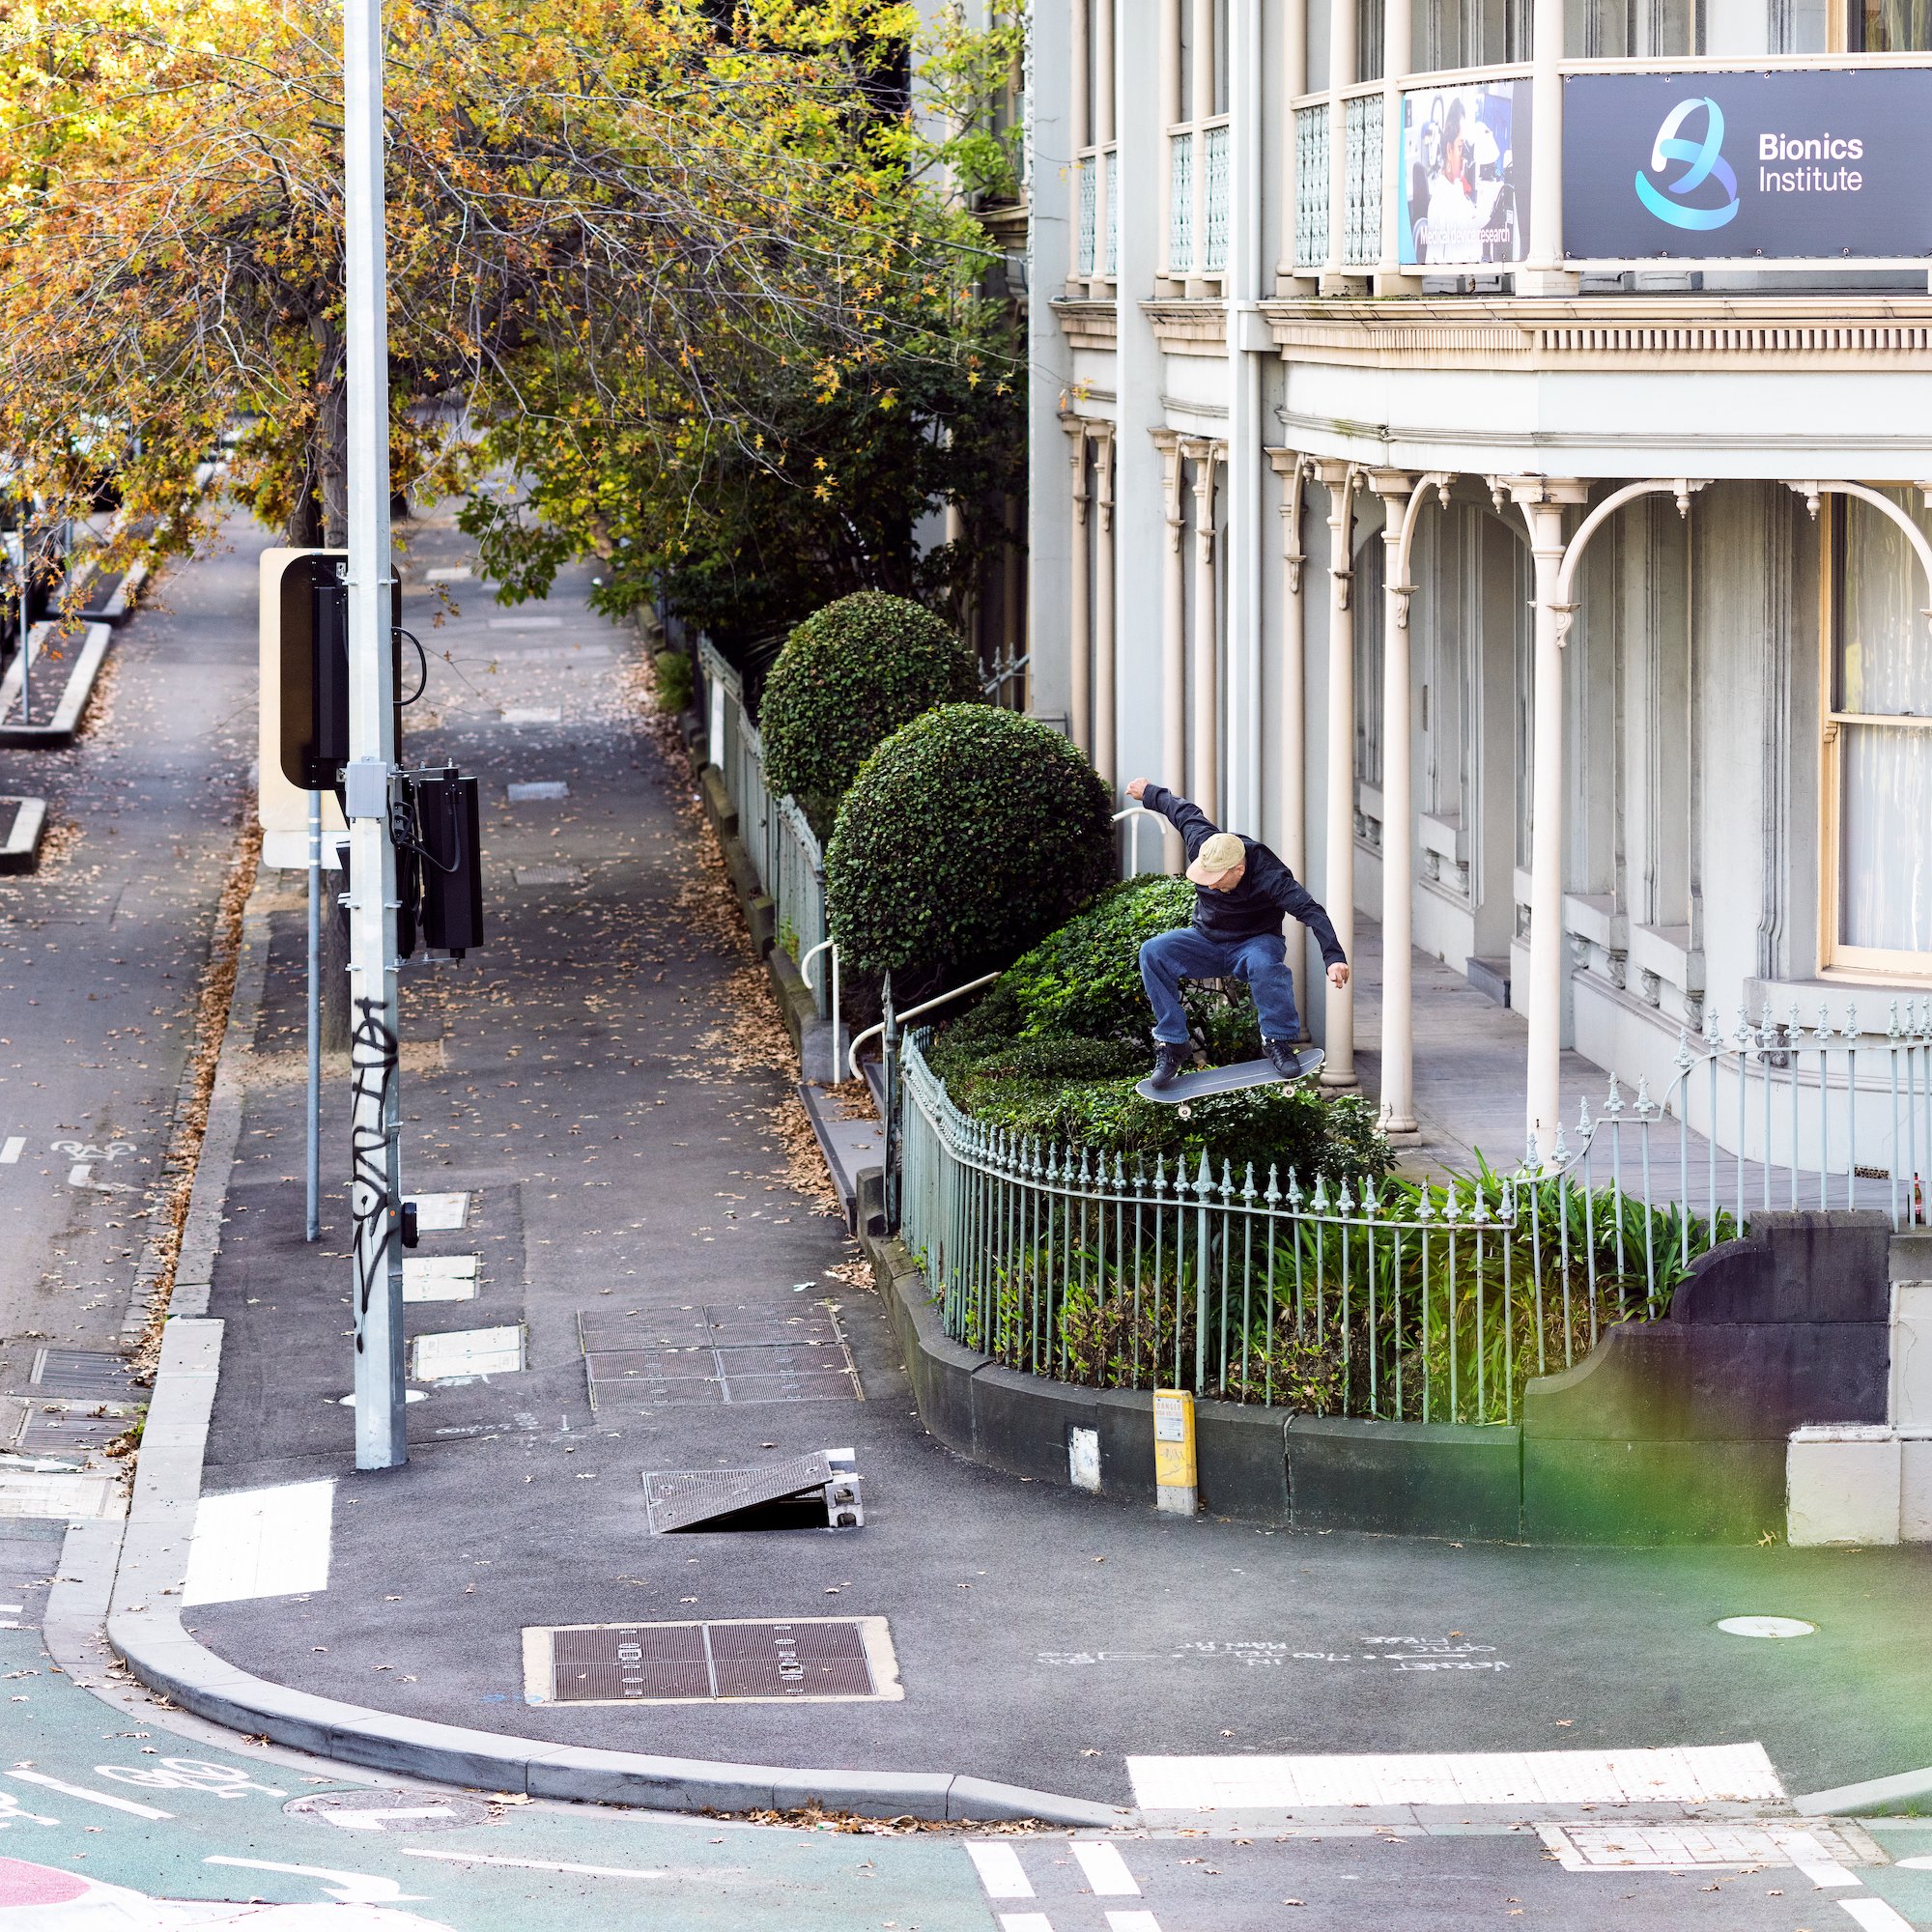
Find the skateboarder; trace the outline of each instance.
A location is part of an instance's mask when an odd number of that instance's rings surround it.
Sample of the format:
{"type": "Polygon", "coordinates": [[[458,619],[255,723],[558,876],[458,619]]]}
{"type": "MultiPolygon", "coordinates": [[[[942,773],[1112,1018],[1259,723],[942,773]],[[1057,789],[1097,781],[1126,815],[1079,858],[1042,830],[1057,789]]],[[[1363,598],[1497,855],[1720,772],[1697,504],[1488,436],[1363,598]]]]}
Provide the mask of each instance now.
{"type": "Polygon", "coordinates": [[[1188,1025],[1179,998],[1180,981],[1233,977],[1247,981],[1256,1003],[1265,1057],[1283,1079],[1292,1080],[1301,1072],[1293,1043],[1300,1032],[1283,929],[1284,915],[1293,915],[1316,935],[1331,984],[1346,986],[1351,972],[1327,913],[1277,856],[1258,840],[1220,831],[1196,806],[1157,783],[1137,778],[1127,786],[1128,796],[1166,817],[1180,833],[1188,862],[1186,876],[1198,888],[1191,925],[1157,934],[1140,948],[1139,966],[1154,1017],[1155,1067],[1147,1085],[1156,1089],[1170,1086],[1185,1064],[1188,1052],[1188,1025]]]}

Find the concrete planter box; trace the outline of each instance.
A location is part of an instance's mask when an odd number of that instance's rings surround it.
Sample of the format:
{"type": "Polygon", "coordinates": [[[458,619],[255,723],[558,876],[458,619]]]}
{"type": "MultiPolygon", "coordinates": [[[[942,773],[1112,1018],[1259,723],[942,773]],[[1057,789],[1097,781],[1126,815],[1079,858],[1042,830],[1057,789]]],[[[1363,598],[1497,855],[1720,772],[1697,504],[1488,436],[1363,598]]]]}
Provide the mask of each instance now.
{"type": "Polygon", "coordinates": [[[1294,1415],[1287,1427],[1287,1473],[1294,1528],[1344,1529],[1481,1541],[1516,1541],[1520,1534],[1522,1434],[1516,1427],[1411,1423],[1294,1415]]]}

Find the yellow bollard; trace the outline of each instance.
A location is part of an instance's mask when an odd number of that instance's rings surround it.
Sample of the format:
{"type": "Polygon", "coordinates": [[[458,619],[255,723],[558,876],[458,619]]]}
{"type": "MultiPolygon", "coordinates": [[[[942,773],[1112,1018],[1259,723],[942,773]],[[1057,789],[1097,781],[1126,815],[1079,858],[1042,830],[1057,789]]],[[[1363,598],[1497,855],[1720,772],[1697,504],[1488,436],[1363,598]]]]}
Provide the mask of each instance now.
{"type": "Polygon", "coordinates": [[[1158,1510],[1189,1516],[1195,1515],[1198,1505],[1194,1406],[1192,1395],[1180,1390],[1156,1390],[1153,1395],[1154,1441],[1158,1510]]]}

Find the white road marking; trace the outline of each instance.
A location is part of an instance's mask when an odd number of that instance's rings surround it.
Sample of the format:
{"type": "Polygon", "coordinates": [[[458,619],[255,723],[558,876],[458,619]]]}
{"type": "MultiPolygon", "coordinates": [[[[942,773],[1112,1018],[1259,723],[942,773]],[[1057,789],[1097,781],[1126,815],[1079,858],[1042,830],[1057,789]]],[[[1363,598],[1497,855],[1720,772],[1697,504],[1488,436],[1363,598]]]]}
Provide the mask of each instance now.
{"type": "Polygon", "coordinates": [[[1138,1804],[1146,1812],[1419,1804],[1770,1802],[1785,1795],[1761,1744],[1598,1751],[1299,1756],[1129,1757],[1126,1762],[1138,1804]]]}
{"type": "Polygon", "coordinates": [[[204,1496],[197,1507],[182,1601],[184,1605],[213,1604],[324,1591],[327,1588],[332,1524],[333,1479],[204,1496]]]}
{"type": "Polygon", "coordinates": [[[987,1896],[993,1899],[1032,1898],[1036,1895],[1013,1847],[1005,1843],[969,1841],[966,1846],[987,1896]]]}
{"type": "Polygon", "coordinates": [[[999,1921],[1003,1932],[1053,1932],[1053,1928],[1046,1915],[1038,1913],[1002,1914],[999,1921]]]}
{"type": "Polygon", "coordinates": [[[554,616],[530,615],[526,616],[493,619],[488,621],[488,628],[494,631],[498,630],[517,631],[561,629],[562,618],[554,616]]]}
{"type": "Polygon", "coordinates": [[[24,1604],[0,1604],[0,1614],[18,1615],[24,1614],[25,1607],[24,1604]]]}
{"type": "Polygon", "coordinates": [[[239,1798],[249,1790],[279,1799],[289,1795],[284,1788],[266,1785],[250,1778],[245,1770],[180,1757],[166,1757],[155,1764],[129,1767],[97,1764],[96,1774],[115,1781],[147,1788],[180,1788],[213,1794],[222,1799],[239,1798]]]}
{"type": "Polygon", "coordinates": [[[14,1164],[18,1162],[25,1147],[25,1137],[17,1135],[7,1138],[0,1146],[0,1164],[14,1164]]]}
{"type": "Polygon", "coordinates": [[[1109,1911],[1105,1914],[1110,1932],[1161,1932],[1154,1914],[1146,1911],[1109,1911]]]}
{"type": "Polygon", "coordinates": [[[412,1256],[403,1260],[403,1298],[406,1304],[472,1299],[476,1295],[478,1257],[473,1255],[412,1256]]]}
{"type": "Polygon", "coordinates": [[[334,1898],[343,1903],[382,1903],[417,1902],[423,1895],[406,1894],[395,1881],[381,1875],[353,1873],[337,1869],[211,1854],[203,1861],[208,1864],[267,1871],[318,1878],[334,1898]]]}
{"type": "Polygon", "coordinates": [[[168,1811],[119,1797],[69,1783],[36,1771],[11,1768],[5,1775],[12,1778],[36,1784],[86,1802],[156,1821],[168,1820],[174,1815],[168,1811]]]}
{"type": "Polygon", "coordinates": [[[446,582],[467,581],[472,577],[471,566],[466,564],[429,568],[423,576],[426,582],[446,582]]]}
{"type": "Polygon", "coordinates": [[[418,1231],[425,1233],[459,1231],[465,1227],[469,1200],[469,1192],[423,1193],[406,1198],[415,1206],[418,1231]]]}
{"type": "Polygon", "coordinates": [[[667,1877],[665,1871],[615,1867],[411,1847],[401,1847],[409,1855],[459,1863],[538,1870],[566,1874],[651,1880],[667,1877]]]}
{"type": "Polygon", "coordinates": [[[415,1819],[449,1819],[452,1814],[448,1806],[433,1804],[419,1807],[383,1807],[366,1810],[332,1808],[320,1814],[330,1824],[340,1829],[375,1833],[384,1833],[392,1821],[415,1819]]]}
{"type": "Polygon", "coordinates": [[[569,784],[562,781],[509,781],[506,788],[507,803],[514,804],[563,800],[569,797],[569,784]]]}
{"type": "Polygon", "coordinates": [[[515,725],[541,724],[555,724],[560,723],[560,707],[541,707],[504,708],[500,714],[501,722],[515,725]]]}
{"type": "Polygon", "coordinates": [[[1867,1897],[1857,1899],[1839,1899],[1839,1906],[1866,1932],[1912,1932],[1911,1922],[1889,1905],[1876,1898],[1867,1897]]]}
{"type": "Polygon", "coordinates": [[[524,1368],[524,1330],[515,1324],[419,1336],[413,1344],[413,1378],[427,1381],[515,1373],[524,1368]]]}
{"type": "Polygon", "coordinates": [[[14,1822],[38,1824],[44,1827],[59,1827],[61,1820],[27,1811],[11,1792],[0,1791],[0,1830],[5,1830],[14,1822]]]}
{"type": "Polygon", "coordinates": [[[1093,1892],[1098,1895],[1120,1896],[1140,1895],[1140,1890],[1116,1845],[1105,1841],[1074,1841],[1070,1846],[1093,1892]]]}
{"type": "Polygon", "coordinates": [[[1820,1889],[1861,1886],[1861,1882],[1856,1874],[1835,1863],[1817,1863],[1794,1861],[1797,1869],[1820,1889]]]}

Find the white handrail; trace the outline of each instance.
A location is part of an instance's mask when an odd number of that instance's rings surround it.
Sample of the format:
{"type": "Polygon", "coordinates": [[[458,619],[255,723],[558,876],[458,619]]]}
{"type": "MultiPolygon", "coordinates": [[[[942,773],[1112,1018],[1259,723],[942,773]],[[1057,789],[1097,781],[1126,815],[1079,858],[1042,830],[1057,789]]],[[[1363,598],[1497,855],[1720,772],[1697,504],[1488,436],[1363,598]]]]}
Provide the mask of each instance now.
{"type": "MultiPolygon", "coordinates": [[[[988,984],[1000,977],[997,972],[990,972],[895,1016],[901,1023],[922,1015],[967,993],[988,984]]],[[[848,1065],[851,1077],[859,1077],[859,1056],[860,1047],[873,1037],[883,1033],[885,1025],[881,1022],[867,1029],[855,1037],[851,1046],[848,1065]]]]}
{"type": "Polygon", "coordinates": [[[831,954],[830,976],[831,1015],[834,1032],[832,1062],[833,1075],[836,1082],[840,1060],[839,1049],[841,1037],[839,971],[838,949],[835,939],[828,938],[810,949],[800,962],[800,973],[806,983],[815,991],[811,969],[812,963],[820,953],[829,951],[831,954]]]}
{"type": "MultiPolygon", "coordinates": [[[[1159,819],[1163,816],[1136,803],[1112,815],[1112,822],[1116,824],[1130,817],[1141,819],[1159,819]]],[[[1138,823],[1133,829],[1130,838],[1131,876],[1139,877],[1138,823]]]]}

